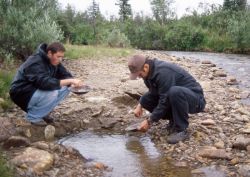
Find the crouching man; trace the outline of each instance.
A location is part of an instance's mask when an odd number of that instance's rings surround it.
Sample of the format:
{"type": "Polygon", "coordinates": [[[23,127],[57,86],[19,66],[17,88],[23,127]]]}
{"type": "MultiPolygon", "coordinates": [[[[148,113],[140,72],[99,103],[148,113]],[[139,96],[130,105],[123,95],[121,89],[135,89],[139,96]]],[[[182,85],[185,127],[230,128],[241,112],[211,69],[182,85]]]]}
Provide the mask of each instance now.
{"type": "Polygon", "coordinates": [[[45,44],[41,44],[38,49],[37,53],[29,57],[19,68],[11,85],[10,92],[10,96],[14,103],[27,113],[26,118],[28,121],[35,125],[46,125],[46,123],[53,123],[53,119],[47,115],[69,94],[69,86],[77,87],[83,84],[81,80],[73,78],[70,72],[69,73],[61,63],[65,50],[64,46],[61,43],[55,42],[49,45],[45,44]]]}
{"type": "Polygon", "coordinates": [[[188,138],[188,134],[187,129],[189,124],[188,119],[188,113],[197,113],[203,111],[206,103],[203,94],[203,90],[198,82],[186,71],[180,67],[174,64],[156,59],[150,59],[144,56],[136,55],[129,59],[128,64],[129,69],[131,73],[130,76],[131,79],[135,79],[139,77],[143,79],[146,86],[148,87],[149,91],[140,98],[139,103],[134,111],[135,117],[141,117],[143,112],[143,108],[147,110],[151,113],[150,117],[143,121],[138,129],[142,131],[147,131],[151,124],[160,120],[161,119],[169,119],[169,124],[165,127],[169,135],[166,141],[171,144],[175,144],[188,138]]]}

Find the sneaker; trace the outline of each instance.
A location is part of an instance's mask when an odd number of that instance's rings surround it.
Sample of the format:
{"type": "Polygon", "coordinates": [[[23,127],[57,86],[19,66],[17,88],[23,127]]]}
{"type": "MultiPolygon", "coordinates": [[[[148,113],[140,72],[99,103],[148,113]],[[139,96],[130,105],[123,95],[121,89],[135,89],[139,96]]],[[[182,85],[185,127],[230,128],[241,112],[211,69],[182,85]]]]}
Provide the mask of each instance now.
{"type": "Polygon", "coordinates": [[[184,130],[184,131],[172,133],[167,139],[167,142],[170,144],[175,144],[179,142],[179,141],[183,141],[187,139],[189,136],[188,132],[186,131],[188,130],[184,130]]]}
{"type": "Polygon", "coordinates": [[[53,124],[54,123],[54,119],[52,117],[46,116],[42,119],[48,124],[53,124]]]}

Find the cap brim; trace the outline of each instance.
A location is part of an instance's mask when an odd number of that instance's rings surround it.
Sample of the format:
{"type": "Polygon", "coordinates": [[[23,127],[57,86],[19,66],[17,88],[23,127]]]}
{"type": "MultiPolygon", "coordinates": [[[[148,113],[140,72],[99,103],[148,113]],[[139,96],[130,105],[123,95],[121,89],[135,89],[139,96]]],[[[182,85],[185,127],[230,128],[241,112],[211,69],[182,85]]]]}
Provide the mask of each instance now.
{"type": "Polygon", "coordinates": [[[137,73],[130,73],[130,80],[136,80],[138,78],[139,74],[139,72],[135,72],[137,73]]]}

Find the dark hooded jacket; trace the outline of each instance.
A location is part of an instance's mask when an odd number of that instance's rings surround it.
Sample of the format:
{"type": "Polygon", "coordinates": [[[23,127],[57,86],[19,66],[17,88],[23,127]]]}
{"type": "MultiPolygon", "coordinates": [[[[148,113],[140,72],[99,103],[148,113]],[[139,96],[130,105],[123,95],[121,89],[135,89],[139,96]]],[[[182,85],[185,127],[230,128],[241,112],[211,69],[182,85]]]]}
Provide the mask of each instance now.
{"type": "Polygon", "coordinates": [[[53,66],[50,62],[46,52],[47,44],[41,44],[38,48],[37,53],[29,57],[19,68],[11,85],[10,92],[10,96],[13,101],[20,107],[25,111],[27,111],[27,107],[30,100],[32,96],[37,89],[51,91],[60,89],[60,80],[72,77],[71,73],[67,71],[61,63],[57,66],[53,66]]]}
{"type": "MultiPolygon", "coordinates": [[[[145,61],[150,65],[150,70],[148,78],[144,80],[145,85],[146,85],[149,89],[150,90],[141,97],[149,97],[149,99],[152,95],[159,99],[157,107],[154,109],[150,117],[150,118],[153,122],[157,122],[157,121],[165,116],[167,112],[166,113],[168,104],[167,106],[168,93],[169,89],[173,86],[178,86],[187,88],[191,90],[198,95],[200,95],[201,99],[204,99],[203,92],[203,90],[199,83],[186,71],[180,67],[174,64],[156,59],[152,59],[154,60],[149,60],[145,61]]],[[[141,98],[140,103],[141,101],[144,98],[141,98]]]]}

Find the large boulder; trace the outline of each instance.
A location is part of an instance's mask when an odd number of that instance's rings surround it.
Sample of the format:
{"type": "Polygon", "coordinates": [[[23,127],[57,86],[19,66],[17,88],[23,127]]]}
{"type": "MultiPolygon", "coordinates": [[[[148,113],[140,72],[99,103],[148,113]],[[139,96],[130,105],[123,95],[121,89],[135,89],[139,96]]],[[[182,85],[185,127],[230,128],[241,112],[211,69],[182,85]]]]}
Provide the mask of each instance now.
{"type": "Polygon", "coordinates": [[[35,148],[29,147],[25,149],[25,150],[23,153],[17,156],[13,159],[11,161],[13,164],[17,166],[28,170],[34,172],[32,173],[40,174],[52,167],[53,161],[53,155],[46,151],[37,149],[35,148]]]}

